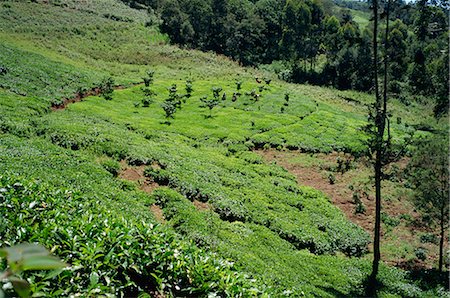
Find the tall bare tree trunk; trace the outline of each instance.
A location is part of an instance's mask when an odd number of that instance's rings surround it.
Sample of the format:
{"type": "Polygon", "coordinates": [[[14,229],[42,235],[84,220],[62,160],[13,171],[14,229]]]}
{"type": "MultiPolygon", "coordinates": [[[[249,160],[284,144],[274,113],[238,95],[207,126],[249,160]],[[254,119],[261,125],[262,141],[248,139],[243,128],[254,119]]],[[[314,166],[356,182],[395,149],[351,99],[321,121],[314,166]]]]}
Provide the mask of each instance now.
{"type": "Polygon", "coordinates": [[[440,222],[440,229],[441,227],[440,236],[439,255],[439,272],[442,272],[443,270],[443,252],[445,233],[444,223],[445,219],[444,209],[445,204],[443,203],[441,207],[440,222]]]}
{"type": "Polygon", "coordinates": [[[385,152],[385,148],[383,148],[387,110],[387,97],[388,63],[388,54],[387,56],[389,25],[389,18],[390,0],[388,0],[386,12],[387,22],[386,21],[385,42],[384,71],[383,90],[383,99],[380,95],[378,83],[378,42],[377,38],[378,32],[378,0],[372,0],[373,12],[373,17],[374,21],[373,28],[373,64],[374,72],[375,94],[376,99],[375,104],[376,113],[375,118],[376,133],[375,144],[375,163],[374,167],[375,175],[375,215],[374,238],[374,248],[373,246],[374,255],[372,267],[372,272],[369,278],[368,290],[368,294],[372,296],[376,293],[377,280],[377,276],[379,269],[379,263],[381,258],[380,251],[381,219],[381,187],[382,175],[383,159],[385,152]]]}
{"type": "Polygon", "coordinates": [[[372,0],[373,17],[374,21],[373,26],[373,64],[375,96],[376,121],[377,133],[375,143],[375,164],[374,168],[375,172],[375,186],[376,202],[374,236],[374,256],[372,268],[372,272],[369,278],[369,294],[374,294],[376,287],[376,278],[379,269],[380,253],[380,245],[381,199],[381,142],[379,138],[379,126],[381,106],[381,100],[379,92],[378,79],[378,42],[377,38],[378,28],[378,0],[372,0]]]}

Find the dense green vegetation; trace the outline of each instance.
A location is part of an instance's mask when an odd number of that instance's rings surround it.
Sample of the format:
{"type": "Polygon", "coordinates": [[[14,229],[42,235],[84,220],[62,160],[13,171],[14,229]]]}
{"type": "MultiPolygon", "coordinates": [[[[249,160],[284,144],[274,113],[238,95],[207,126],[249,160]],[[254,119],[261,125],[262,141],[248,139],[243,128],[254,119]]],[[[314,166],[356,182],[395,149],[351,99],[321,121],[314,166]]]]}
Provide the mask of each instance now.
{"type": "MultiPolygon", "coordinates": [[[[289,84],[275,79],[272,74],[239,66],[226,58],[190,50],[183,50],[167,44],[168,39],[156,27],[157,17],[112,0],[102,0],[81,7],[74,1],[51,1],[47,3],[3,2],[0,11],[0,89],[0,247],[25,242],[38,242],[71,266],[56,272],[26,272],[23,276],[31,282],[34,295],[50,296],[89,295],[146,296],[161,292],[175,296],[290,296],[358,296],[364,294],[364,280],[370,272],[370,261],[361,257],[368,251],[368,233],[353,223],[319,191],[298,185],[294,176],[276,164],[269,164],[251,150],[257,148],[299,149],[308,152],[344,151],[358,156],[364,152],[366,136],[360,128],[366,123],[366,111],[371,96],[356,92],[289,84]],[[112,92],[111,98],[93,96],[59,111],[50,111],[65,99],[98,87],[110,78],[117,84],[130,86],[146,79],[146,84],[112,92]],[[124,167],[145,167],[144,175],[160,186],[150,194],[142,191],[138,182],[123,180],[117,176],[124,167]],[[149,209],[154,203],[160,207],[167,223],[161,224],[149,209]],[[219,102],[210,111],[200,99],[205,96],[219,102]],[[173,104],[174,112],[169,117],[161,105],[173,104]]],[[[422,288],[412,280],[407,272],[383,264],[380,274],[380,296],[419,297],[446,295],[441,287],[422,288]]],[[[400,140],[413,128],[443,129],[442,123],[434,121],[431,107],[414,102],[406,112],[404,102],[393,100],[392,114],[402,120],[392,124],[394,136],[400,140]]]]}
{"type": "MultiPolygon", "coordinates": [[[[275,61],[284,61],[285,65],[279,75],[283,79],[299,83],[307,82],[322,85],[331,85],[340,89],[352,89],[370,91],[373,85],[373,74],[370,70],[372,61],[370,46],[371,32],[368,27],[370,16],[368,3],[352,1],[337,1],[338,7],[333,4],[331,0],[286,0],[234,1],[198,0],[194,1],[174,0],[122,0],[132,6],[137,2],[151,7],[152,15],[160,15],[162,20],[160,26],[161,30],[169,35],[172,42],[178,44],[203,50],[211,50],[230,57],[246,65],[270,64],[275,61]]],[[[399,1],[391,1],[389,15],[394,25],[389,29],[386,48],[392,63],[389,70],[390,81],[389,92],[408,100],[426,100],[435,104],[435,114],[439,115],[448,111],[448,89],[443,87],[448,80],[448,66],[445,62],[448,55],[448,4],[444,1],[430,1],[422,0],[414,3],[399,1]]],[[[380,9],[386,14],[387,1],[380,1],[380,9]]]]}
{"type": "Polygon", "coordinates": [[[233,266],[229,262],[219,260],[197,249],[188,242],[181,240],[171,231],[154,224],[151,213],[144,210],[149,198],[134,190],[135,186],[111,178],[111,174],[91,161],[89,155],[76,154],[38,139],[25,140],[14,137],[2,137],[1,144],[2,175],[0,181],[2,199],[1,210],[2,216],[0,236],[4,245],[23,242],[39,242],[70,264],[70,268],[58,272],[28,275],[32,282],[34,294],[56,297],[79,293],[85,295],[112,294],[116,295],[135,296],[140,292],[160,290],[178,295],[197,293],[217,292],[233,296],[244,292],[246,288],[254,292],[250,281],[230,270],[233,266]]]}

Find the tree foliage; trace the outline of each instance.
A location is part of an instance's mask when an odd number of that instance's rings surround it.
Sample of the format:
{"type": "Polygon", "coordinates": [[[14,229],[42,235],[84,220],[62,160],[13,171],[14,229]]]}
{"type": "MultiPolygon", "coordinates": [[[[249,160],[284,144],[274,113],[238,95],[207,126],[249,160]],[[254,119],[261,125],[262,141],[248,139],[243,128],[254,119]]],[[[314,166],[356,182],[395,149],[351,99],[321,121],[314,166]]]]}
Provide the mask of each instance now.
{"type": "Polygon", "coordinates": [[[413,186],[415,195],[413,201],[415,206],[422,211],[423,216],[428,219],[431,223],[437,224],[440,228],[440,239],[439,270],[442,271],[443,263],[443,247],[445,231],[448,227],[449,215],[449,187],[448,136],[443,136],[437,135],[421,141],[417,144],[417,148],[409,164],[409,179],[413,186]]]}

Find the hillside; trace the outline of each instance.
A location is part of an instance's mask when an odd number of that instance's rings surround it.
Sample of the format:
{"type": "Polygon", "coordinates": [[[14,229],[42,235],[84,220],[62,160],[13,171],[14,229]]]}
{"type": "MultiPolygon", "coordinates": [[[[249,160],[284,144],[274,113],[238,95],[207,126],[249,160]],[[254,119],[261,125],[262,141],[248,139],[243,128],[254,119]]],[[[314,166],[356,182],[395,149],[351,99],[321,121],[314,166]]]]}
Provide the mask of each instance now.
{"type": "MultiPolygon", "coordinates": [[[[169,45],[168,38],[150,23],[146,10],[135,10],[115,0],[92,1],[81,6],[77,0],[27,2],[9,1],[0,3],[0,198],[0,247],[26,242],[40,243],[71,266],[58,272],[26,274],[35,295],[54,297],[74,295],[144,297],[269,296],[277,297],[292,296],[324,297],[359,296],[364,295],[364,282],[371,269],[369,233],[337,206],[327,193],[299,183],[296,174],[283,159],[269,159],[269,154],[291,154],[296,158],[341,155],[352,160],[364,156],[366,136],[361,129],[367,122],[367,107],[373,100],[369,94],[287,83],[277,79],[275,75],[253,68],[244,68],[225,57],[169,45]],[[110,101],[100,96],[98,90],[110,76],[114,81],[115,88],[110,101]],[[171,96],[180,101],[173,118],[167,117],[161,106],[171,96]],[[201,97],[214,98],[212,89],[222,88],[216,107],[210,110],[202,105],[201,97]],[[144,83],[150,69],[154,73],[146,95],[144,83]]],[[[449,295],[439,283],[427,284],[427,280],[383,263],[380,274],[380,297],[428,297],[449,295]]],[[[393,117],[402,119],[392,124],[394,138],[400,142],[415,128],[445,129],[445,121],[437,122],[433,117],[433,107],[414,102],[407,107],[399,100],[393,99],[390,106],[393,117]]],[[[390,250],[382,252],[392,260],[399,255],[390,250]]],[[[431,132],[416,130],[416,138],[431,132]]],[[[410,259],[414,252],[407,251],[405,257],[410,259]]],[[[407,220],[398,217],[404,227],[407,220]]]]}

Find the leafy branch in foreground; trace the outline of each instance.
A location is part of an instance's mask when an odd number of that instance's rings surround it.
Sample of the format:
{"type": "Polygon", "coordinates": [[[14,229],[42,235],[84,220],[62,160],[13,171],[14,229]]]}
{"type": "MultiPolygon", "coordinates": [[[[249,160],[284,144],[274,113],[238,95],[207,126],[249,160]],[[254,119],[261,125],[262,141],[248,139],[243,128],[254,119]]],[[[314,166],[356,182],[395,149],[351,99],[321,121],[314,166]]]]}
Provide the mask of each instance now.
{"type": "MultiPolygon", "coordinates": [[[[61,269],[67,266],[67,265],[54,256],[51,256],[48,250],[39,244],[33,244],[23,243],[10,247],[4,248],[0,250],[0,258],[6,258],[8,266],[4,272],[0,272],[0,283],[10,283],[17,294],[21,297],[31,297],[31,288],[29,283],[20,277],[21,273],[25,271],[38,270],[52,270],[61,269]]],[[[0,297],[4,297],[5,293],[1,287],[0,290],[0,297]]]]}

